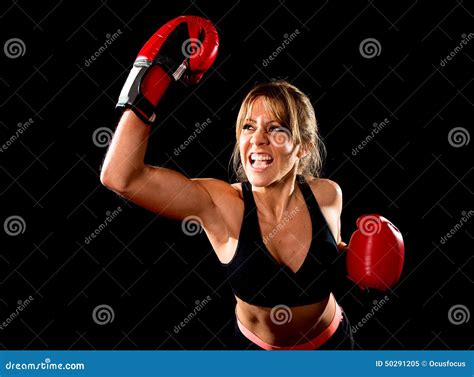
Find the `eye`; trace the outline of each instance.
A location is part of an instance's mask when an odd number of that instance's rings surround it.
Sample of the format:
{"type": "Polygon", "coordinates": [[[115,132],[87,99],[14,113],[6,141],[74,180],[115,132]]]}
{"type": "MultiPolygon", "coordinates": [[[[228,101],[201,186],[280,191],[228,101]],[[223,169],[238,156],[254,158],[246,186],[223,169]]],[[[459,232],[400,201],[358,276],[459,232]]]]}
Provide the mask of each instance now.
{"type": "Polygon", "coordinates": [[[244,130],[248,130],[252,128],[253,128],[253,126],[249,124],[244,124],[246,125],[243,125],[242,129],[244,130]]]}
{"type": "Polygon", "coordinates": [[[274,132],[282,132],[289,133],[289,129],[283,126],[270,126],[269,128],[269,132],[273,133],[274,132]]]}

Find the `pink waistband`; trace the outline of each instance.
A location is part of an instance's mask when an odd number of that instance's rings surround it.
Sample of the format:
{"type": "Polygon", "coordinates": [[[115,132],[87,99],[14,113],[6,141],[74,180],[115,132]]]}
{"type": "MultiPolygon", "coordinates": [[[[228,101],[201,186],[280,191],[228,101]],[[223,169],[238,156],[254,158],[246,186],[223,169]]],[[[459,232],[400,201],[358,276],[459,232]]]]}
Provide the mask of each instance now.
{"type": "Polygon", "coordinates": [[[336,309],[335,314],[331,322],[327,328],[322,332],[314,338],[307,342],[293,346],[275,346],[267,343],[262,340],[248,329],[237,319],[237,324],[239,328],[243,335],[255,344],[262,348],[266,350],[312,350],[317,349],[327,341],[336,331],[339,325],[343,318],[342,315],[342,310],[340,306],[336,302],[336,309]]]}

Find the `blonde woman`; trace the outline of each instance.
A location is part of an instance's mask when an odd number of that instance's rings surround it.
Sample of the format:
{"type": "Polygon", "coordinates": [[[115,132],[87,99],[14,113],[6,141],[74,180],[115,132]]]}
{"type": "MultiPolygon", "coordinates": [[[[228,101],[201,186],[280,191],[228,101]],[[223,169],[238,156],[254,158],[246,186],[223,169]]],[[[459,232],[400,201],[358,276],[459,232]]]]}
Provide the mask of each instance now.
{"type": "Polygon", "coordinates": [[[236,299],[235,315],[236,349],[292,350],[307,349],[353,349],[354,343],[348,319],[332,293],[341,276],[336,267],[341,256],[340,252],[345,246],[340,237],[340,218],[342,207],[342,193],[337,183],[319,177],[325,148],[319,136],[313,107],[306,95],[288,82],[280,81],[261,84],[252,89],[244,99],[236,122],[236,143],[233,160],[239,182],[231,184],[217,179],[190,179],[175,171],[166,168],[147,166],[144,161],[150,127],[156,117],[154,109],[170,83],[182,75],[189,82],[197,82],[212,63],[217,52],[218,38],[211,23],[198,17],[180,17],[162,27],[142,50],[120,96],[119,105],[126,109],[120,121],[105,159],[101,175],[102,183],[125,198],[161,216],[182,220],[189,216],[198,216],[219,261],[226,271],[236,299]],[[193,37],[200,39],[197,48],[188,57],[181,47],[193,37]]]}

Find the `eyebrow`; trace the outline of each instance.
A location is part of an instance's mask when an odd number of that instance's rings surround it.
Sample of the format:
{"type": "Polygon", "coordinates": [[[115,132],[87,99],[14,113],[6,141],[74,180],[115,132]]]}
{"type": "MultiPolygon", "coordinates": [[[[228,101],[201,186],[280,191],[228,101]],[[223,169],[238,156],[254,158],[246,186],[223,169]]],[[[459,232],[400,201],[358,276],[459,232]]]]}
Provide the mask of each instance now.
{"type": "MultiPolygon", "coordinates": [[[[268,122],[265,124],[277,123],[281,124],[280,123],[278,120],[272,120],[268,122]]],[[[246,121],[250,121],[248,122],[256,123],[256,121],[252,119],[248,118],[246,119],[244,120],[246,121]]]]}

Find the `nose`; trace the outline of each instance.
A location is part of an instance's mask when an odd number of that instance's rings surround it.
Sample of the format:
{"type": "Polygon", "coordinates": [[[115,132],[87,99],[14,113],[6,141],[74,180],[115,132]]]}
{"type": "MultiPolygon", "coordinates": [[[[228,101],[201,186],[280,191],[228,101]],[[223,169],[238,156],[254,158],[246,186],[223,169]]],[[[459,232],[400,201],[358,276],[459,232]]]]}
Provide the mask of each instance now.
{"type": "Polygon", "coordinates": [[[252,136],[251,141],[252,144],[257,145],[262,145],[269,144],[268,136],[267,135],[265,131],[262,127],[259,127],[254,133],[252,136]]]}

